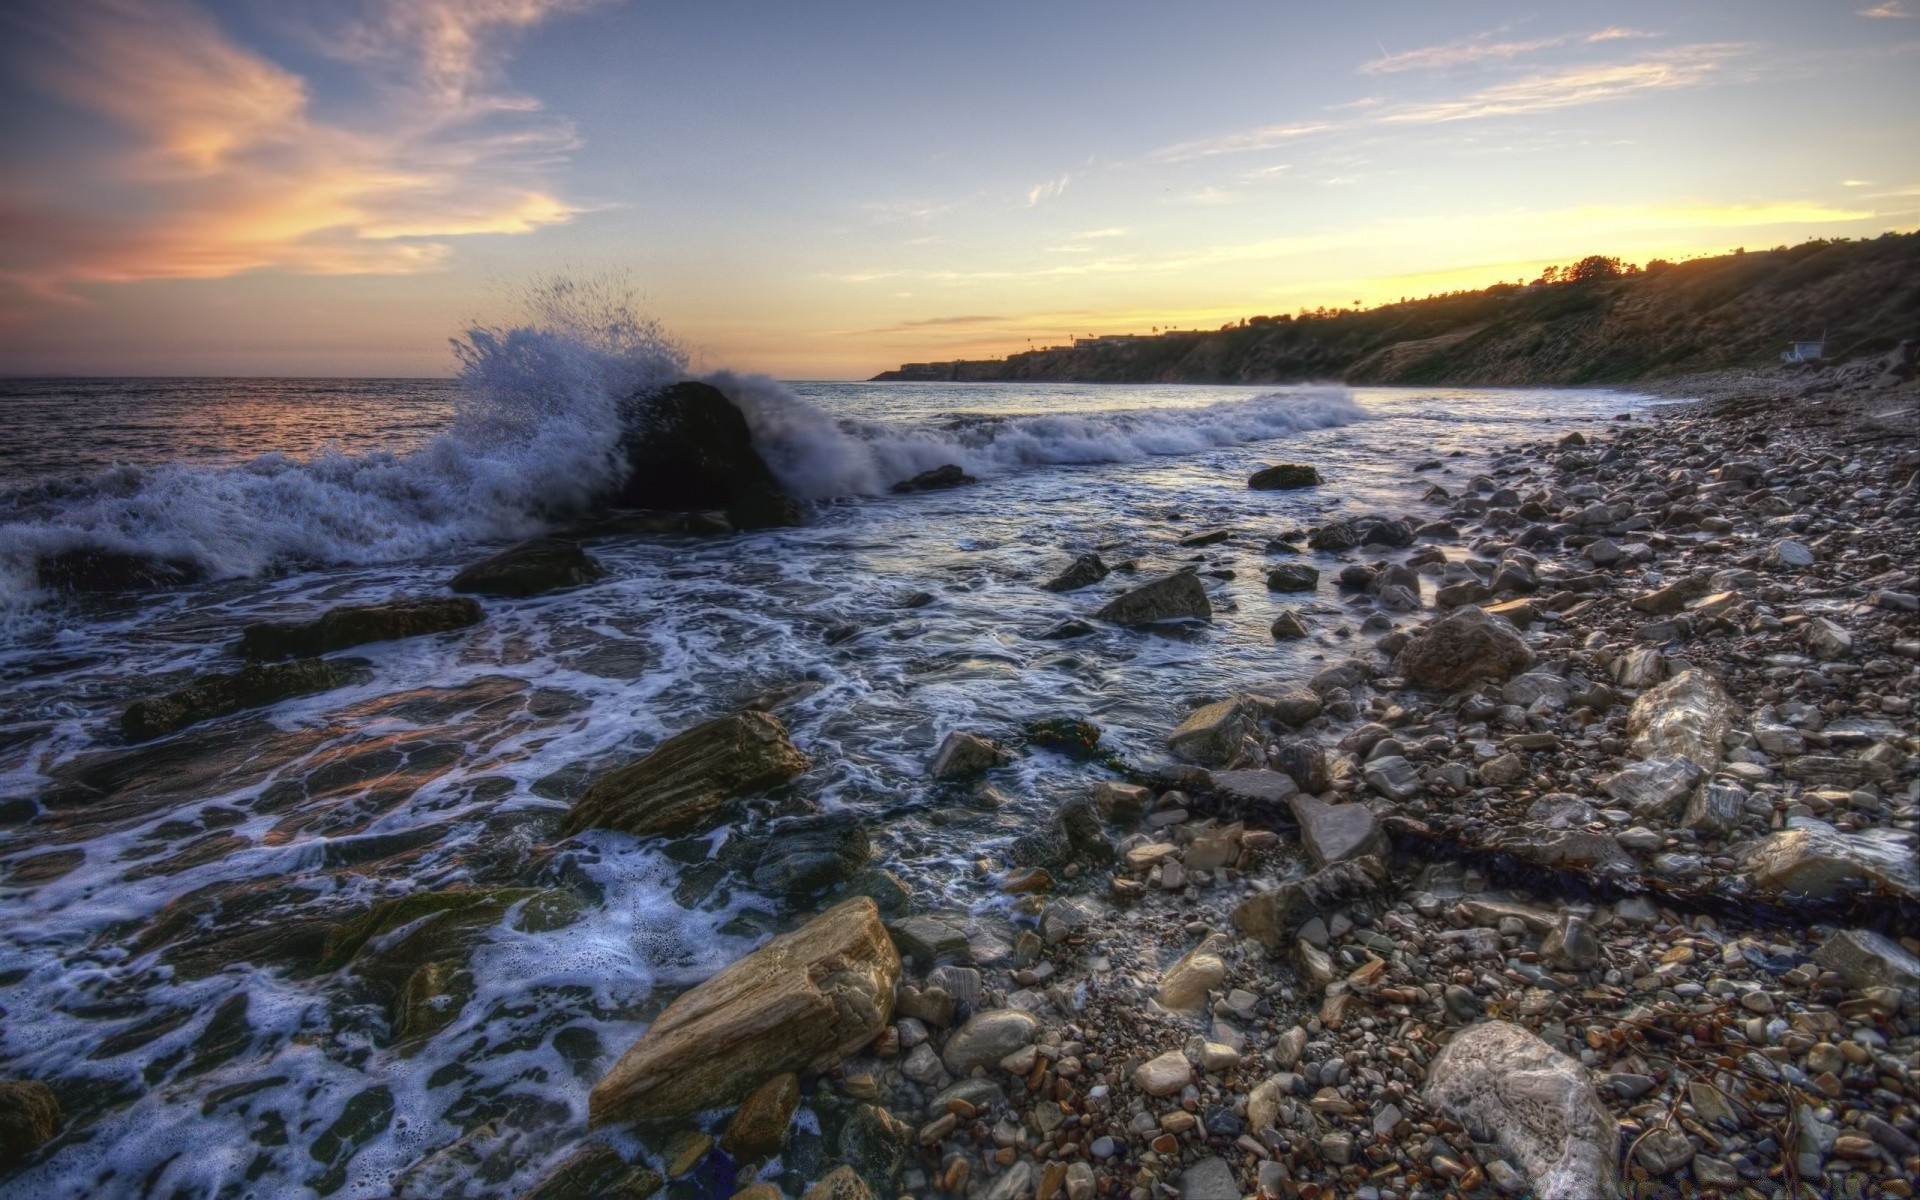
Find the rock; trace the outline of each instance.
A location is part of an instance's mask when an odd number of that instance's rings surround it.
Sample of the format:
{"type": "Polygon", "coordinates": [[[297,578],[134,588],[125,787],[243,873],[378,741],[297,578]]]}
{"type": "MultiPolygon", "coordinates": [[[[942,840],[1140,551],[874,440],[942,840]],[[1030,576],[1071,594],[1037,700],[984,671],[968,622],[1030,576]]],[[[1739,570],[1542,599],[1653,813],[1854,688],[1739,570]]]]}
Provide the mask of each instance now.
{"type": "Polygon", "coordinates": [[[1224,960],[1219,958],[1217,939],[1209,938],[1176,961],[1162,976],[1154,999],[1164,1008],[1178,1012],[1197,1012],[1205,1006],[1208,993],[1224,982],[1227,970],[1224,960]]]}
{"type": "Polygon", "coordinates": [[[1529,770],[1526,759],[1521,755],[1509,752],[1498,756],[1482,764],[1480,768],[1480,775],[1484,782],[1495,786],[1506,787],[1519,783],[1528,778],[1529,770]]]}
{"type": "Polygon", "coordinates": [[[1169,751],[1189,761],[1213,765],[1225,765],[1238,756],[1243,739],[1255,728],[1251,706],[1243,698],[1235,697],[1205,705],[1189,714],[1167,738],[1169,751]]]}
{"type": "Polygon", "coordinates": [[[1541,956],[1548,961],[1577,970],[1586,970],[1598,965],[1602,956],[1602,949],[1599,941],[1585,918],[1577,914],[1569,913],[1564,915],[1556,926],[1543,938],[1540,949],[1541,956]]]}
{"type": "Polygon", "coordinates": [[[239,650],[247,659],[266,660],[294,657],[313,657],[367,643],[401,639],[471,626],[482,620],[483,612],[477,601],[456,597],[418,597],[398,599],[371,605],[337,607],[312,620],[303,622],[254,624],[244,627],[239,650]]]}
{"type": "Polygon", "coordinates": [[[561,823],[563,837],[592,828],[614,829],[640,836],[679,833],[708,824],[728,799],[761,793],[788,782],[811,766],[808,758],[793,745],[779,719],[765,712],[747,711],[713,719],[667,739],[644,757],[598,775],[561,823]]]}
{"type": "Polygon", "coordinates": [[[872,1194],[863,1179],[851,1166],[841,1165],[830,1171],[804,1193],[802,1200],[872,1200],[872,1194]]]}
{"type": "Polygon", "coordinates": [[[251,664],[234,673],[205,675],[186,687],[163,696],[135,701],[122,710],[121,729],[128,741],[141,742],[160,737],[196,723],[286,699],[330,690],[353,681],[361,674],[356,664],[312,658],[283,663],[251,664]]]}
{"type": "Polygon", "coordinates": [[[1577,796],[1567,793],[1549,793],[1534,801],[1525,812],[1528,821],[1556,829],[1570,829],[1583,826],[1595,819],[1593,806],[1577,796]]]}
{"type": "Polygon", "coordinates": [[[1705,773],[1691,759],[1683,757],[1657,757],[1633,764],[1609,777],[1603,787],[1609,795],[1629,808],[1636,816],[1665,820],[1672,817],[1682,799],[1692,792],[1705,773]]]}
{"type": "Polygon", "coordinates": [[[1805,817],[1790,817],[1787,828],[1740,847],[1737,855],[1751,885],[1765,891],[1823,899],[1858,883],[1920,899],[1920,850],[1912,833],[1882,827],[1848,835],[1825,822],[1805,817]]]}
{"type": "Polygon", "coordinates": [[[1181,1172],[1178,1186],[1180,1200],[1242,1200],[1242,1193],[1231,1164],[1225,1159],[1209,1155],[1181,1172]]]}
{"type": "Polygon", "coordinates": [[[1420,794],[1424,786],[1416,770],[1406,758],[1395,754],[1369,760],[1363,768],[1363,777],[1374,790],[1394,801],[1406,801],[1420,794]]]}
{"type": "Polygon", "coordinates": [[[1704,771],[1712,772],[1723,760],[1722,744],[1739,710],[1716,679],[1702,671],[1691,668],[1640,695],[1628,715],[1627,732],[1634,740],[1634,751],[1643,758],[1678,756],[1687,758],[1704,771]]]}
{"type": "Polygon", "coordinates": [[[1331,774],[1327,753],[1322,747],[1303,739],[1286,739],[1269,748],[1268,762],[1271,768],[1285,773],[1304,792],[1315,794],[1326,792],[1331,786],[1331,774]]]}
{"type": "Polygon", "coordinates": [[[621,448],[628,468],[626,479],[610,501],[623,507],[685,511],[724,509],[733,525],[743,530],[802,524],[800,505],[784,493],[752,443],[752,432],[745,416],[716,386],[696,381],[682,381],[654,394],[630,398],[621,448]]]}
{"type": "Polygon", "coordinates": [[[1022,729],[1029,745],[1082,761],[1097,759],[1102,753],[1100,746],[1101,732],[1098,726],[1082,719],[1066,717],[1048,717],[1028,722],[1022,729]]]}
{"type": "Polygon", "coordinates": [[[1525,1029],[1500,1021],[1485,1021],[1458,1032],[1431,1064],[1424,1095],[1428,1105],[1464,1125],[1478,1139],[1496,1141],[1530,1179],[1540,1200],[1611,1200],[1617,1196],[1617,1123],[1596,1095],[1584,1068],[1525,1029]]]}
{"type": "Polygon", "coordinates": [[[1318,470],[1310,465],[1283,463],[1260,469],[1249,476],[1248,487],[1257,490],[1290,490],[1316,486],[1323,482],[1318,470]]]}
{"type": "Polygon", "coordinates": [[[948,489],[978,482],[975,478],[969,475],[957,464],[945,464],[928,470],[893,485],[891,491],[897,494],[905,494],[924,491],[948,489]]]}
{"type": "Polygon", "coordinates": [[[206,571],[191,560],[166,558],[137,551],[81,546],[43,555],[34,562],[35,576],[40,587],[50,591],[90,594],[118,592],[182,586],[204,580],[206,571]]]}
{"type": "Polygon", "coordinates": [[[966,960],[969,956],[969,943],[964,929],[957,918],[944,915],[922,915],[902,918],[889,923],[887,927],[900,953],[912,957],[924,965],[944,960],[966,960]]]}
{"type": "Polygon", "coordinates": [[[800,1101],[800,1085],[796,1074],[788,1072],[773,1077],[754,1090],[735,1112],[719,1142],[720,1148],[739,1162],[763,1161],[777,1154],[786,1141],[789,1126],[800,1101]]]}
{"type": "Polygon", "coordinates": [[[839,1155],[871,1186],[889,1194],[893,1193],[892,1182],[918,1146],[914,1128],[885,1109],[870,1103],[863,1103],[856,1108],[840,1131],[838,1142],[839,1155]]]}
{"type": "Polygon", "coordinates": [[[1368,855],[1383,855],[1387,849],[1386,838],[1372,812],[1363,805],[1353,803],[1329,805],[1303,793],[1292,796],[1289,803],[1301,829],[1302,841],[1317,868],[1368,855]]]}
{"type": "Polygon", "coordinates": [[[1300,790],[1293,778],[1281,772],[1261,769],[1213,771],[1212,782],[1214,792],[1238,810],[1254,814],[1274,812],[1300,790]]]}
{"type": "Polygon", "coordinates": [[[900,959],[872,901],[863,896],[837,905],[793,932],[779,936],[670,1003],[590,1093],[589,1125],[598,1126],[614,1121],[667,1122],[684,1119],[704,1109],[736,1103],[771,1076],[787,1072],[824,1072],[879,1034],[887,1024],[900,971],[900,959]]]}
{"type": "Polygon", "coordinates": [[[1910,1008],[1920,994],[1920,960],[1891,938],[1871,930],[1844,930],[1832,934],[1813,956],[1815,962],[1823,968],[1838,972],[1855,991],[1875,986],[1896,989],[1908,996],[1910,1008]]]}
{"type": "Polygon", "coordinates": [[[946,1068],[956,1076],[965,1077],[975,1066],[991,1066],[1035,1040],[1040,1031],[1040,1022],[1030,1014],[1011,1008],[978,1011],[950,1036],[941,1056],[946,1068]]]}
{"type": "Polygon", "coordinates": [[[1041,640],[1069,640],[1090,635],[1096,632],[1095,626],[1078,619],[1068,619],[1051,627],[1036,636],[1041,640]]]}
{"type": "Polygon", "coordinates": [[[993,768],[1012,761],[1011,755],[994,741],[981,735],[965,731],[954,731],[943,740],[928,768],[929,775],[936,780],[950,781],[971,779],[993,768]]]}
{"type": "Polygon", "coordinates": [[[1851,652],[1854,638],[1847,630],[1827,618],[1816,616],[1809,620],[1805,627],[1805,637],[1809,652],[1817,659],[1824,662],[1834,661],[1847,657],[1851,652]]]}
{"type": "Polygon", "coordinates": [[[1533,666],[1534,654],[1510,624],[1477,608],[1464,606],[1435,621],[1416,633],[1395,659],[1395,670],[1412,684],[1429,689],[1453,691],[1484,680],[1501,682],[1533,666]]]}
{"type": "Polygon", "coordinates": [[[1110,570],[1097,554],[1086,554],[1079,557],[1061,573],[1043,585],[1044,590],[1057,593],[1080,589],[1103,580],[1110,574],[1110,570]]]}
{"type": "Polygon", "coordinates": [[[1307,637],[1310,632],[1299,615],[1293,611],[1287,611],[1275,619],[1270,628],[1271,635],[1277,640],[1295,640],[1307,637]]]}
{"type": "Polygon", "coordinates": [[[1132,1080],[1136,1088],[1150,1096],[1160,1097],[1175,1094],[1194,1080],[1192,1066],[1182,1052],[1176,1050],[1164,1053],[1138,1066],[1133,1073],[1132,1080]]]}
{"type": "Polygon", "coordinates": [[[580,1146],[560,1162],[539,1176],[521,1196],[519,1200],[647,1200],[665,1184],[662,1177],[644,1164],[628,1164],[612,1146],[594,1141],[580,1146]]]}
{"type": "Polygon", "coordinates": [[[1320,573],[1316,568],[1302,564],[1283,564],[1272,569],[1267,573],[1266,581],[1268,590],[1282,592],[1312,591],[1318,587],[1320,573]]]}
{"type": "Polygon", "coordinates": [[[1792,540],[1780,540],[1772,544],[1765,558],[1766,565],[1778,569],[1803,570],[1812,566],[1817,561],[1813,551],[1803,544],[1792,540]]]}
{"type": "Polygon", "coordinates": [[[1722,836],[1731,831],[1740,821],[1748,793],[1736,785],[1718,782],[1710,782],[1691,793],[1680,822],[1682,828],[1714,836],[1722,836]]]}
{"type": "Polygon", "coordinates": [[[10,1170],[54,1136],[62,1119],[61,1107],[51,1090],[43,1083],[36,1081],[0,1080],[0,1171],[10,1170]]]}
{"type": "Polygon", "coordinates": [[[870,839],[858,815],[850,810],[789,819],[771,826],[761,838],[739,839],[751,865],[746,868],[753,886],[764,893],[795,898],[819,893],[852,879],[866,866],[871,856],[870,839]]]}
{"type": "Polygon", "coordinates": [[[1320,715],[1325,704],[1318,693],[1309,688],[1291,688],[1265,698],[1273,718],[1278,723],[1295,728],[1305,725],[1320,715]]]}
{"type": "Polygon", "coordinates": [[[1211,621],[1212,611],[1205,589],[1194,572],[1187,570],[1176,572],[1130,590],[1108,602],[1095,616],[1124,626],[1188,619],[1211,621]]]}
{"type": "Polygon", "coordinates": [[[515,598],[523,598],[551,591],[590,584],[602,578],[605,572],[601,562],[584,552],[577,543],[555,539],[537,539],[518,543],[461,570],[449,582],[448,587],[455,592],[515,598]]]}

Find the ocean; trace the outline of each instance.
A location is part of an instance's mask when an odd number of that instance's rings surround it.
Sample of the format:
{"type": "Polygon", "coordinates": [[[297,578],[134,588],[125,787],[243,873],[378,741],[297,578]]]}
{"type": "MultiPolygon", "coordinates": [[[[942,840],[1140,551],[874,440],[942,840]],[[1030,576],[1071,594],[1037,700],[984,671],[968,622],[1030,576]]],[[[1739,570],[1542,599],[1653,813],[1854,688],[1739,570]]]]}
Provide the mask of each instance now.
{"type": "MultiPolygon", "coordinates": [[[[1610,391],[790,382],[722,374],[776,476],[813,507],[807,526],[725,537],[623,536],[586,543],[608,572],[597,584],[523,600],[491,600],[474,628],[345,651],[366,664],[357,682],[128,749],[117,728],[125,704],[235,665],[242,625],[443,588],[455,570],[512,540],[565,524],[614,476],[619,399],[678,369],[671,355],[642,346],[618,353],[546,335],[474,341],[458,380],[16,380],[0,382],[0,1073],[48,1081],[69,1113],[58,1140],[32,1169],[0,1182],[0,1196],[513,1196],[582,1136],[589,1088],[665,1002],[807,911],[809,900],[759,892],[742,864],[803,811],[850,811],[865,823],[874,865],[892,872],[922,907],[1004,912],[1013,901],[976,871],[1107,770],[1034,751],[997,775],[991,805],[932,787],[924,769],[942,736],[963,729],[1012,740],[1036,717],[1085,718],[1129,761],[1161,759],[1165,734],[1196,701],[1295,682],[1368,643],[1328,571],[1317,593],[1268,593],[1269,539],[1342,513],[1422,513],[1428,484],[1459,490],[1513,443],[1601,424],[1651,401],[1610,391]],[[757,700],[771,705],[815,764],[782,799],[743,805],[713,834],[646,840],[598,830],[561,842],[555,826],[586,778],[695,723],[757,700]],[[445,941],[429,989],[373,952],[326,970],[318,947],[373,900],[446,889],[498,889],[503,908],[445,941]],[[1106,626],[1067,641],[1038,636],[1139,579],[1198,564],[1216,609],[1212,624],[1151,632],[1106,626]],[[170,590],[84,598],[51,593],[35,581],[36,559],[78,545],[141,551],[191,563],[204,581],[170,590]],[[1138,567],[1081,592],[1051,594],[1036,585],[1089,551],[1138,567]],[[1299,492],[1250,491],[1249,473],[1281,460],[1314,464],[1328,483],[1299,492]],[[951,461],[979,479],[955,490],[892,496],[890,484],[951,461]],[[1282,610],[1299,609],[1313,637],[1277,644],[1268,627],[1282,610]],[[1227,540],[1195,548],[1180,539],[1218,529],[1227,540]]],[[[673,1194],[728,1194],[731,1179],[704,1178],[673,1194]]]]}

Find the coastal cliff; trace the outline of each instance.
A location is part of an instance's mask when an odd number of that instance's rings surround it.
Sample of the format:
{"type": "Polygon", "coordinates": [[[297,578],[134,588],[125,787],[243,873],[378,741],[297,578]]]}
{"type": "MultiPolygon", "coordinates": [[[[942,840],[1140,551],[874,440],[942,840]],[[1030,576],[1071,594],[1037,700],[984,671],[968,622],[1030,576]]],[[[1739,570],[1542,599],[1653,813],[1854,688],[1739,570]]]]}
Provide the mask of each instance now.
{"type": "Polygon", "coordinates": [[[1745,252],[1619,272],[1603,258],[1580,278],[1524,286],[1509,284],[1359,310],[1331,310],[1294,316],[1254,316],[1215,330],[1082,339],[1073,346],[1030,351],[998,359],[907,364],[875,380],[1229,383],[1276,383],[1334,379],[1371,384],[1564,385],[1612,383],[1775,362],[1787,342],[1824,336],[1829,359],[1881,352],[1920,332],[1920,231],[1859,241],[1814,241],[1790,248],[1745,252]]]}

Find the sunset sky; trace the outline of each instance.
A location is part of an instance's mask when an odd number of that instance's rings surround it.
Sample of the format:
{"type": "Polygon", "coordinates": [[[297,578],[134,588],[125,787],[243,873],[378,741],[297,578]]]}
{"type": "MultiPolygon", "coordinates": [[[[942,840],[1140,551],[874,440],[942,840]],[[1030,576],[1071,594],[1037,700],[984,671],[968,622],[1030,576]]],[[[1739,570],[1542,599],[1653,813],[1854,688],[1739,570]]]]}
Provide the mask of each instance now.
{"type": "Polygon", "coordinates": [[[452,368],[446,340],[469,320],[507,317],[517,288],[553,272],[626,278],[702,363],[804,378],[862,377],[907,360],[996,355],[1083,334],[1216,325],[1247,315],[1382,300],[1514,278],[1597,251],[1640,260],[1920,227],[1920,19],[1915,1],[1614,3],[1400,2],[1181,4],[644,3],[616,0],[15,0],[0,9],[0,373],[438,375],[452,368]]]}

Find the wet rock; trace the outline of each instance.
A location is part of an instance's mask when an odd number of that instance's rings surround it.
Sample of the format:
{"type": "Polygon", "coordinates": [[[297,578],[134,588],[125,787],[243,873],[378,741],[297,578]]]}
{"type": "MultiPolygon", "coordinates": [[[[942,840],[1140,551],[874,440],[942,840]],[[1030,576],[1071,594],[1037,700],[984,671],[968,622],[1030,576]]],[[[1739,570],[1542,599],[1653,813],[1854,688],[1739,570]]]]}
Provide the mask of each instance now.
{"type": "Polygon", "coordinates": [[[946,736],[938,748],[927,772],[933,779],[948,781],[971,779],[993,768],[1011,762],[1011,755],[995,741],[978,734],[965,731],[955,731],[946,736]]]}
{"type": "Polygon", "coordinates": [[[1844,930],[1831,935],[1814,955],[1814,961],[1822,967],[1839,973],[1849,986],[1857,990],[1873,987],[1894,988],[1909,997],[1910,1005],[1920,1005],[1920,961],[1891,938],[1870,930],[1844,930]]]}
{"type": "Polygon", "coordinates": [[[1044,590],[1057,593],[1075,590],[1092,585],[1106,578],[1111,572],[1098,554],[1088,554],[1080,556],[1062,572],[1042,586],[1044,590]]]}
{"type": "Polygon", "coordinates": [[[10,1170],[54,1136],[62,1119],[61,1107],[51,1090],[43,1083],[36,1081],[0,1080],[0,1171],[10,1170]]]}
{"type": "Polygon", "coordinates": [[[1395,754],[1368,760],[1363,769],[1363,776],[1369,786],[1391,800],[1402,801],[1412,799],[1425,789],[1416,769],[1406,758],[1395,754]]]}
{"type": "Polygon", "coordinates": [[[348,1166],[360,1150],[390,1127],[396,1109],[392,1091],[386,1085],[375,1085],[359,1092],[347,1101],[337,1119],[315,1138],[309,1149],[309,1156],[327,1169],[323,1173],[307,1180],[307,1185],[324,1195],[338,1189],[344,1182],[348,1166]]]}
{"type": "Polygon", "coordinates": [[[244,627],[239,650],[250,660],[267,660],[294,657],[313,657],[363,644],[407,638],[468,627],[481,621],[484,612],[476,601],[459,597],[419,597],[397,599],[378,604],[337,607],[310,621],[287,623],[259,623],[244,627]]]}
{"type": "Polygon", "coordinates": [[[1284,612],[1271,623],[1270,634],[1277,640],[1295,640],[1308,637],[1309,631],[1303,620],[1295,611],[1284,612]]]}
{"type": "Polygon", "coordinates": [[[35,561],[35,576],[40,587],[51,591],[92,594],[176,587],[198,582],[205,578],[205,570],[189,559],[172,559],[137,551],[81,546],[43,555],[35,561]]]}
{"type": "Polygon", "coordinates": [[[1317,868],[1369,855],[1385,854],[1387,847],[1386,838],[1372,812],[1363,805],[1354,803],[1329,805],[1305,793],[1292,796],[1289,804],[1300,826],[1302,842],[1317,868]]]}
{"type": "Polygon", "coordinates": [[[167,695],[133,702],[122,713],[121,725],[127,740],[139,742],[163,736],[198,722],[343,686],[365,674],[358,663],[310,658],[284,663],[248,665],[237,672],[204,676],[188,686],[167,695]]]}
{"type": "Polygon", "coordinates": [[[665,1185],[662,1177],[644,1164],[628,1164],[614,1148],[603,1143],[593,1142],[579,1147],[535,1180],[519,1200],[647,1200],[665,1185]]]}
{"type": "Polygon", "coordinates": [[[1719,782],[1710,782],[1692,792],[1679,822],[1682,828],[1714,836],[1722,836],[1732,830],[1741,820],[1748,793],[1736,785],[1719,782]]]}
{"type": "Polygon", "coordinates": [[[791,897],[817,894],[854,878],[867,864],[871,855],[870,839],[857,813],[843,811],[782,821],[768,829],[764,839],[755,839],[749,844],[755,853],[750,875],[753,886],[760,891],[791,897]]]}
{"type": "Polygon", "coordinates": [[[1290,490],[1316,486],[1323,482],[1318,470],[1310,465],[1284,463],[1267,467],[1254,472],[1249,478],[1247,487],[1258,490],[1290,490]]]}
{"type": "Polygon", "coordinates": [[[769,713],[749,711],[716,718],[669,738],[645,756],[597,776],[563,821],[562,834],[567,837],[589,828],[607,828],[644,836],[684,832],[710,823],[727,799],[760,793],[785,783],[807,769],[810,761],[791,742],[782,723],[769,713]]]}
{"type": "Polygon", "coordinates": [[[872,1200],[872,1194],[859,1174],[851,1166],[843,1165],[833,1169],[823,1176],[804,1193],[802,1200],[872,1200]]]}
{"type": "Polygon", "coordinates": [[[795,1074],[788,1072],[770,1078],[752,1092],[735,1112],[719,1142],[722,1150],[739,1162],[758,1162],[775,1156],[786,1142],[788,1129],[800,1100],[799,1080],[795,1074]]]}
{"type": "Polygon", "coordinates": [[[1824,899],[1852,885],[1879,888],[1920,899],[1920,849],[1912,833],[1883,827],[1852,834],[1842,833],[1832,825],[1812,818],[1790,817],[1788,827],[1740,848],[1737,854],[1750,884],[1764,891],[1824,899]]]}
{"type": "Polygon", "coordinates": [[[1167,738],[1169,751],[1189,761],[1214,765],[1225,765],[1238,756],[1243,739],[1255,729],[1252,706],[1243,698],[1235,697],[1205,705],[1189,714],[1167,738]]]}
{"type": "Polygon", "coordinates": [[[1467,1127],[1476,1137],[1497,1142],[1521,1166],[1541,1200],[1609,1200],[1617,1195],[1617,1125],[1596,1094],[1584,1068],[1523,1028],[1500,1021],[1485,1021],[1458,1032],[1431,1065],[1424,1094],[1427,1103],[1467,1127]]]}
{"type": "Polygon", "coordinates": [[[1290,688],[1265,698],[1273,719],[1281,725],[1296,728],[1307,724],[1320,715],[1325,703],[1318,693],[1309,688],[1290,688]]]}
{"type": "Polygon", "coordinates": [[[924,965],[946,960],[965,960],[969,953],[969,943],[960,916],[949,914],[931,914],[901,918],[889,923],[887,927],[900,953],[911,957],[924,965]]]}
{"type": "Polygon", "coordinates": [[[610,501],[623,507],[688,511],[723,509],[734,527],[745,530],[802,524],[801,506],[784,493],[754,446],[746,416],[716,386],[684,380],[654,394],[629,399],[621,449],[628,468],[626,479],[610,501]]]}
{"type": "Polygon", "coordinates": [[[1288,775],[1303,792],[1318,794],[1327,791],[1331,785],[1331,775],[1327,752],[1322,747],[1303,739],[1285,739],[1269,749],[1268,760],[1270,767],[1288,775]]]}
{"type": "Polygon", "coordinates": [[[1553,929],[1541,940],[1540,955],[1548,961],[1577,970],[1588,970],[1601,961],[1602,949],[1598,938],[1585,918],[1577,914],[1570,913],[1564,915],[1553,929]]]}
{"type": "Polygon", "coordinates": [[[1705,774],[1691,759],[1683,757],[1657,757],[1633,764],[1609,777],[1604,786],[1609,795],[1626,806],[1637,816],[1664,820],[1673,816],[1681,800],[1689,795],[1705,774]]]}
{"type": "Polygon", "coordinates": [[[1233,809],[1250,815],[1277,812],[1300,789],[1292,777],[1281,772],[1261,769],[1213,771],[1212,783],[1213,791],[1233,809]]]}
{"type": "Polygon", "coordinates": [[[892,1195],[892,1182],[916,1148],[915,1129],[882,1107],[868,1102],[856,1108],[840,1131],[838,1142],[839,1154],[871,1187],[892,1195]]]}
{"type": "Polygon", "coordinates": [[[1014,1009],[994,1009],[976,1013],[951,1035],[940,1057],[949,1071],[964,1077],[976,1066],[991,1066],[1035,1040],[1040,1030],[1040,1022],[1030,1014],[1014,1009]]]}
{"type": "Polygon", "coordinates": [[[1267,573],[1266,582],[1269,591],[1286,592],[1312,591],[1318,587],[1320,574],[1316,568],[1302,564],[1283,564],[1272,569],[1267,573]]]}
{"type": "Polygon", "coordinates": [[[924,491],[948,489],[977,482],[975,478],[969,475],[957,464],[945,464],[920,473],[906,480],[894,484],[891,490],[898,495],[924,491]]]}
{"type": "Polygon", "coordinates": [[[1212,609],[1204,587],[1193,571],[1179,571],[1130,590],[1108,602],[1095,616],[1124,626],[1188,619],[1211,621],[1212,609]]]}
{"type": "Polygon", "coordinates": [[[1395,659],[1395,669],[1413,685],[1436,690],[1457,690],[1484,680],[1501,682],[1532,667],[1535,656],[1511,625],[1477,608],[1463,607],[1433,622],[1414,635],[1395,659]]]}
{"type": "Polygon", "coordinates": [[[1029,745],[1064,755],[1079,760],[1090,760],[1100,756],[1101,731],[1098,726],[1082,719],[1065,717],[1041,718],[1028,723],[1023,730],[1029,745]]]}
{"type": "Polygon", "coordinates": [[[590,1125],[620,1121],[673,1121],[740,1100],[768,1077],[787,1071],[825,1071],[878,1034],[887,1024],[900,971],[900,959],[872,901],[862,897],[835,906],[792,933],[781,935],[672,1002],[590,1093],[590,1125]]]}
{"type": "Polygon", "coordinates": [[[1627,730],[1641,758],[1684,757],[1709,773],[1719,766],[1723,757],[1723,741],[1739,711],[1718,680],[1700,670],[1690,669],[1640,695],[1629,712],[1627,730]]]}
{"type": "Polygon", "coordinates": [[[599,561],[586,553],[577,543],[555,539],[537,539],[518,543],[461,570],[449,582],[448,587],[455,592],[515,598],[523,598],[555,590],[587,585],[601,579],[606,573],[599,561]]]}

